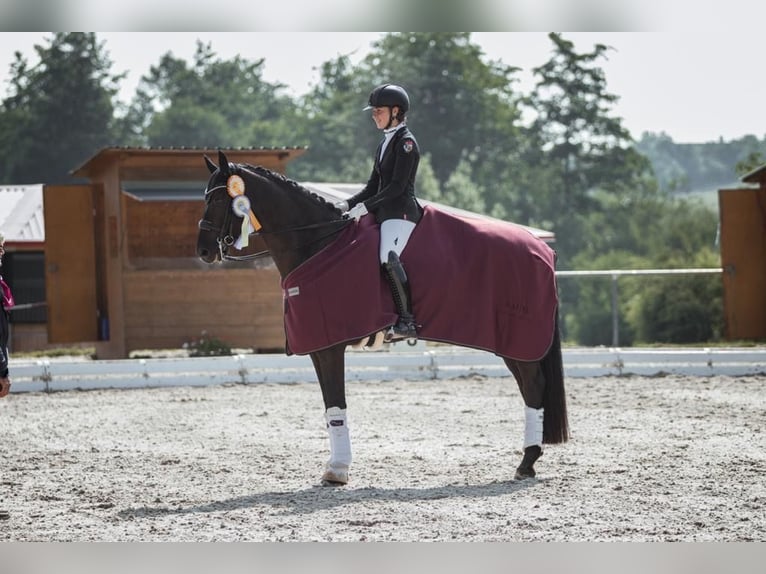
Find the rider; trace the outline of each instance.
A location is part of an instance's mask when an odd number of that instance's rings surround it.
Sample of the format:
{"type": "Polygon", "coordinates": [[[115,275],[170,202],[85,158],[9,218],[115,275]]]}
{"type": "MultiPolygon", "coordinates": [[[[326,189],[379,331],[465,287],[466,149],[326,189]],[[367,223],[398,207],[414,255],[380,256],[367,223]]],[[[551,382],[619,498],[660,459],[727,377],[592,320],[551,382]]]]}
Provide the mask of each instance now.
{"type": "Polygon", "coordinates": [[[403,87],[393,84],[382,84],[371,92],[365,110],[372,110],[372,118],[377,128],[383,131],[384,137],[377,148],[371,175],[365,187],[358,193],[347,200],[339,202],[336,206],[358,221],[366,213],[373,213],[380,226],[380,260],[383,272],[388,280],[400,320],[386,333],[385,341],[417,338],[417,326],[412,311],[412,303],[408,278],[399,258],[412,232],[422,216],[423,211],[415,196],[414,185],[420,156],[417,142],[406,124],[406,115],[409,109],[409,96],[403,87]]]}

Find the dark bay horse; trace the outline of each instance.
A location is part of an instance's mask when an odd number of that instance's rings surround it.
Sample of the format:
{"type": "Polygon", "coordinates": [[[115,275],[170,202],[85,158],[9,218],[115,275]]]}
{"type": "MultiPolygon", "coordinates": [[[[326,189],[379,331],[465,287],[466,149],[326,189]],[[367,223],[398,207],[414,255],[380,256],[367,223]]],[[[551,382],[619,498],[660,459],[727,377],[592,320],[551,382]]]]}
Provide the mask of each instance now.
{"type": "MultiPolygon", "coordinates": [[[[227,254],[230,246],[241,246],[241,241],[253,232],[263,239],[268,251],[250,256],[270,255],[283,279],[336,240],[346,227],[354,223],[323,198],[281,175],[260,167],[241,164],[231,164],[220,151],[218,167],[208,157],[204,158],[211,175],[205,193],[205,211],[199,226],[197,253],[204,262],[213,263],[223,260],[239,260],[243,258],[227,254]]],[[[568,441],[569,434],[558,323],[556,319],[551,323],[550,345],[544,357],[538,361],[524,361],[502,357],[518,384],[525,406],[524,456],[515,473],[515,478],[519,480],[535,476],[534,464],[542,453],[542,443],[553,444],[568,441]]],[[[346,406],[344,367],[344,356],[348,340],[309,353],[317,375],[326,409],[325,416],[330,442],[330,455],[322,481],[323,486],[347,484],[351,453],[350,440],[346,423],[346,406]]],[[[354,321],[352,316],[340,314],[335,320],[345,322],[354,321]]]]}

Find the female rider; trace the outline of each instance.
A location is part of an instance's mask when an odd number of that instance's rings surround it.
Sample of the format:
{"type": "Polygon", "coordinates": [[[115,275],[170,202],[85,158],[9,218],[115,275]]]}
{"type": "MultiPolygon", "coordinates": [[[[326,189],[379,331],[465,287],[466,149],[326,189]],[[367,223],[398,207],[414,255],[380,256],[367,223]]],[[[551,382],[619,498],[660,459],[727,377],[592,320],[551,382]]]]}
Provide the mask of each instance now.
{"type": "Polygon", "coordinates": [[[339,202],[336,206],[356,220],[368,213],[372,213],[380,225],[380,260],[383,272],[388,280],[400,320],[386,333],[386,342],[404,339],[415,339],[417,335],[417,326],[413,315],[409,281],[399,258],[415,226],[421,218],[423,211],[415,196],[414,186],[420,156],[417,142],[406,124],[406,117],[410,103],[408,94],[400,85],[384,84],[375,88],[370,94],[366,110],[372,110],[372,118],[378,129],[383,131],[384,136],[376,151],[371,175],[365,187],[346,201],[339,202]]]}

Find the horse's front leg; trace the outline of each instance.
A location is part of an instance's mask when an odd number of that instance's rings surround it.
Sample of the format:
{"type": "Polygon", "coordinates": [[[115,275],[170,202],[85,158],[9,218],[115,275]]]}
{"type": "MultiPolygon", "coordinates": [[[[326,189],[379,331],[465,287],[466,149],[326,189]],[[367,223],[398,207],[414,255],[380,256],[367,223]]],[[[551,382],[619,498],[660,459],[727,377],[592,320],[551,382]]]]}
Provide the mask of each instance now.
{"type": "Polygon", "coordinates": [[[348,481],[349,468],[352,460],[349,430],[346,410],[344,361],[345,345],[339,345],[310,354],[316,371],[322,393],[325,409],[325,420],[330,442],[330,457],[326,464],[326,468],[320,483],[325,486],[345,485],[348,481]]]}

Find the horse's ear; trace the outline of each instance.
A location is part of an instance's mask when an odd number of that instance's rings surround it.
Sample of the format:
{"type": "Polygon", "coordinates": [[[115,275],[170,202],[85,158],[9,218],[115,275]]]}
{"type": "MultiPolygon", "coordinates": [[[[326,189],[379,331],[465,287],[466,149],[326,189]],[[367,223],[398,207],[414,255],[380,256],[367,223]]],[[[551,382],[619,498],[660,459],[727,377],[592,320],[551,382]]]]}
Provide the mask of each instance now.
{"type": "Polygon", "coordinates": [[[223,174],[228,175],[230,172],[229,162],[227,158],[223,152],[220,149],[218,153],[219,155],[219,165],[220,169],[223,174]]]}
{"type": "Polygon", "coordinates": [[[210,159],[210,158],[205,155],[204,158],[206,164],[211,174],[215,172],[218,168],[210,159]]]}

